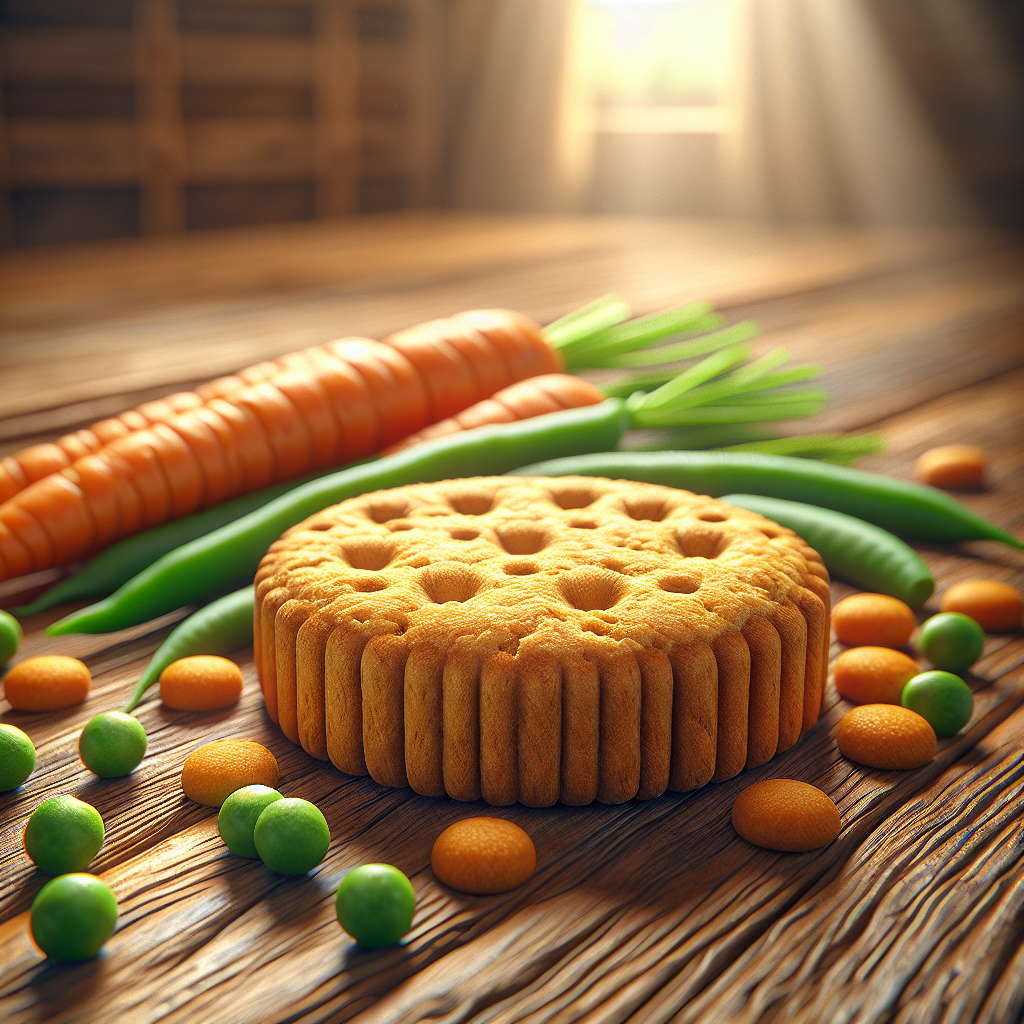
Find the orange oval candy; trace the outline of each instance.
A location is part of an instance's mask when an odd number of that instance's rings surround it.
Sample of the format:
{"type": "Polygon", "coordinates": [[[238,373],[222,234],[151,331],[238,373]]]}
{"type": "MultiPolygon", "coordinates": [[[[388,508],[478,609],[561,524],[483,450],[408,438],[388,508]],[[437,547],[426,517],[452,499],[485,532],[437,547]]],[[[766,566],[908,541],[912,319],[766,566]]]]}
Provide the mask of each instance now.
{"type": "Polygon", "coordinates": [[[237,703],[243,690],[243,678],[241,669],[235,662],[223,657],[208,655],[197,655],[180,659],[165,668],[159,678],[161,700],[168,707],[175,710],[194,711],[206,711],[222,709],[237,703]]]}
{"type": "Polygon", "coordinates": [[[857,704],[900,704],[902,691],[907,681],[921,671],[916,662],[906,654],[887,647],[865,646],[850,649],[840,654],[835,663],[833,679],[839,695],[857,704]]]}
{"type": "Polygon", "coordinates": [[[899,647],[906,644],[917,624],[915,614],[908,605],[896,598],[884,594],[864,593],[850,596],[838,602],[832,611],[832,625],[837,637],[842,643],[852,646],[867,645],[889,647],[899,647]]]}
{"type": "Polygon", "coordinates": [[[493,894],[507,891],[525,882],[534,872],[536,865],[536,852],[533,842],[524,830],[506,819],[490,817],[476,817],[461,820],[448,827],[435,841],[432,851],[431,864],[435,875],[440,881],[454,889],[471,894],[493,894]]]}
{"type": "Polygon", "coordinates": [[[871,704],[855,708],[848,712],[840,722],[837,738],[839,749],[849,759],[870,767],[889,770],[908,770],[921,767],[933,758],[937,750],[937,738],[932,726],[920,715],[902,706],[887,704],[871,704]]]}
{"type": "Polygon", "coordinates": [[[947,490],[966,491],[983,489],[987,461],[985,455],[978,447],[965,445],[953,445],[929,449],[920,456],[915,465],[915,475],[921,482],[947,490]]]}
{"type": "Polygon", "coordinates": [[[23,711],[49,711],[63,709],[83,702],[89,693],[91,682],[91,674],[87,666],[78,659],[56,655],[47,655],[26,659],[9,670],[4,679],[5,696],[13,708],[23,711]]]}
{"type": "Polygon", "coordinates": [[[191,753],[184,763],[181,780],[185,795],[198,803],[218,808],[230,794],[244,786],[259,784],[272,788],[276,787],[280,773],[276,758],[267,748],[257,742],[246,740],[219,740],[203,745],[191,753]]]}
{"type": "Polygon", "coordinates": [[[834,802],[821,790],[804,782],[786,779],[770,779],[750,785],[738,795],[733,805],[732,820],[734,828],[741,837],[754,845],[785,852],[803,852],[825,846],[837,837],[842,827],[839,812],[834,802]]]}
{"type": "Polygon", "coordinates": [[[1015,630],[1020,627],[1024,604],[1024,598],[1018,589],[1004,582],[992,580],[974,580],[952,586],[941,596],[940,607],[941,612],[956,612],[968,615],[988,632],[1003,632],[1015,630]]]}

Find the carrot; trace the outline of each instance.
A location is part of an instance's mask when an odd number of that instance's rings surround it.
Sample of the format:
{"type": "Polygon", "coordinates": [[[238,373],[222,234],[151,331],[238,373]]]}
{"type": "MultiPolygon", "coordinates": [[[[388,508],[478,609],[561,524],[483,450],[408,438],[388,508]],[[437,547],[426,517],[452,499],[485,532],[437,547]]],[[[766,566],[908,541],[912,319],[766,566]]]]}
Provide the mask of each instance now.
{"type": "Polygon", "coordinates": [[[191,408],[202,405],[203,399],[196,393],[180,392],[158,400],[147,402],[114,418],[101,421],[89,428],[66,435],[55,442],[31,446],[14,455],[0,460],[0,502],[5,501],[33,482],[69,466],[78,459],[94,453],[107,444],[129,433],[168,419],[191,408]]]}
{"type": "Polygon", "coordinates": [[[37,520],[21,507],[6,502],[0,509],[0,561],[8,577],[34,572],[38,565],[55,565],[49,541],[37,520]]]}
{"type": "Polygon", "coordinates": [[[403,354],[415,368],[427,397],[431,421],[443,419],[464,408],[480,396],[469,363],[447,339],[445,331],[446,321],[432,321],[391,336],[387,343],[403,354]]]}
{"type": "Polygon", "coordinates": [[[281,392],[268,381],[262,381],[232,395],[228,401],[246,408],[254,414],[270,446],[274,462],[273,478],[270,483],[308,474],[312,463],[312,441],[309,429],[304,420],[299,409],[281,392]]]}
{"type": "MultiPolygon", "coordinates": [[[[479,310],[425,323],[397,333],[386,340],[387,349],[369,341],[377,361],[358,360],[354,364],[366,377],[379,400],[388,398],[392,411],[403,410],[406,416],[388,421],[377,440],[382,446],[398,440],[424,423],[449,417],[479,399],[525,377],[564,369],[560,355],[545,339],[539,327],[525,316],[502,310],[479,310]],[[401,399],[394,392],[395,383],[379,365],[382,360],[403,388],[401,399]],[[426,421],[420,420],[422,403],[427,403],[426,421]],[[406,358],[395,360],[391,348],[406,358]],[[406,428],[414,419],[418,425],[406,428]]],[[[180,392],[147,403],[46,444],[32,446],[0,460],[0,502],[6,501],[32,483],[60,470],[114,441],[257,384],[269,382],[287,371],[305,372],[312,363],[337,353],[337,341],[255,364],[229,376],[218,378],[190,392],[180,392]]],[[[326,418],[322,413],[315,434],[318,441],[329,446],[326,418]]],[[[368,416],[364,399],[357,436],[366,436],[368,416]]],[[[336,464],[318,448],[314,464],[324,467],[336,464]]],[[[367,451],[375,450],[360,443],[354,447],[367,451]]]]}
{"type": "Polygon", "coordinates": [[[526,316],[497,309],[483,309],[460,313],[449,319],[460,325],[476,331],[486,339],[497,353],[506,360],[513,374],[509,383],[529,377],[565,370],[565,363],[559,351],[548,343],[538,326],[526,316]]]}
{"type": "Polygon", "coordinates": [[[94,542],[96,547],[104,547],[121,535],[121,519],[115,474],[107,463],[91,455],[78,460],[67,472],[68,479],[81,488],[91,513],[95,533],[94,542]]]}
{"type": "MultiPolygon", "coordinates": [[[[602,300],[553,324],[550,338],[526,316],[503,310],[475,310],[399,332],[384,342],[349,337],[260,363],[197,389],[146,404],[63,439],[55,445],[65,459],[78,452],[75,462],[30,483],[0,506],[0,579],[78,559],[116,539],[236,496],[366,456],[469,407],[517,381],[563,369],[562,351],[572,347],[575,366],[595,358],[603,366],[612,357],[693,323],[693,310],[673,311],[640,321],[638,329],[608,333],[626,314],[620,300],[602,300]]],[[[540,410],[564,408],[554,393],[544,398],[535,387],[474,411],[460,426],[537,414],[540,410]]],[[[601,400],[596,392],[584,392],[568,400],[573,406],[601,400]]],[[[18,457],[9,478],[29,478],[18,457]]]]}
{"type": "Polygon", "coordinates": [[[224,398],[214,398],[207,407],[210,413],[217,416],[230,432],[233,438],[231,449],[237,451],[241,464],[243,483],[242,493],[263,489],[273,481],[275,473],[274,455],[264,430],[257,416],[248,408],[224,398]]]}
{"type": "Polygon", "coordinates": [[[486,425],[526,419],[547,413],[599,403],[605,400],[605,393],[582,379],[570,375],[552,373],[518,382],[475,404],[457,415],[433,424],[395,443],[380,454],[387,455],[435,438],[486,425]]]}
{"type": "Polygon", "coordinates": [[[377,412],[378,444],[386,445],[429,422],[429,413],[423,388],[417,375],[407,366],[402,366],[399,373],[395,373],[397,353],[378,343],[356,338],[344,338],[324,346],[330,355],[352,367],[365,381],[377,412]]]}

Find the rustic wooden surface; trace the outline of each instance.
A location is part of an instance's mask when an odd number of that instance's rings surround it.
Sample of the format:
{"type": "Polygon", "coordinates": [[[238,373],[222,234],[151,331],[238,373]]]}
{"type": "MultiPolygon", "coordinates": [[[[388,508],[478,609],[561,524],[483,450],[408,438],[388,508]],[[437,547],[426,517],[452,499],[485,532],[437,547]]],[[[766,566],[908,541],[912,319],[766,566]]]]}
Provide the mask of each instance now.
{"type": "MultiPolygon", "coordinates": [[[[847,705],[828,687],[824,716],[793,750],[733,780],[692,793],[610,807],[496,810],[385,789],[325,767],[285,740],[264,713],[248,651],[238,654],[247,685],[237,708],[209,715],[170,712],[153,692],[138,712],[151,741],[148,757],[128,779],[96,781],[76,759],[77,734],[90,715],[121,706],[147,659],[176,617],[111,636],[47,638],[42,629],[67,608],[29,620],[19,659],[46,651],[80,655],[92,668],[95,686],[86,705],[49,715],[19,714],[0,702],[0,720],[23,727],[38,745],[39,766],[22,789],[0,798],[0,1018],[12,1021],[539,1021],[1014,1022],[1024,1014],[1024,677],[1021,633],[989,637],[972,679],[977,713],[926,768],[910,773],[870,771],[842,759],[831,737],[847,705]],[[229,854],[217,835],[214,815],[180,794],[180,764],[195,745],[221,736],[258,738],[280,758],[282,791],[317,801],[332,827],[330,854],[309,878],[284,878],[229,854]],[[70,791],[98,806],[108,838],[93,866],[119,896],[121,924],[100,958],[80,966],[51,965],[27,941],[27,909],[43,881],[20,849],[23,820],[44,797],[70,791]],[[434,880],[428,864],[433,837],[458,817],[481,812],[505,815],[532,833],[540,856],[536,876],[511,894],[482,898],[457,894],[434,880]],[[823,787],[841,807],[843,833],[824,850],[799,855],[764,852],[738,839],[728,822],[732,800],[745,785],[766,777],[797,777],[823,787]],[[396,864],[411,877],[419,899],[413,929],[400,947],[368,953],[347,940],[334,919],[333,895],[345,870],[376,859],[396,864]]],[[[793,229],[773,231],[690,222],[583,221],[418,214],[8,256],[0,260],[5,301],[0,454],[196,380],[344,332],[380,336],[399,326],[474,305],[509,305],[546,320],[606,290],[618,290],[641,311],[696,297],[712,299],[732,320],[754,315],[766,328],[757,347],[786,344],[797,359],[820,360],[831,400],[825,411],[799,429],[879,429],[890,446],[864,466],[907,479],[917,454],[936,444],[970,441],[992,456],[991,488],[963,502],[1024,536],[1022,246],[1015,238],[974,232],[793,229]]],[[[942,590],[960,579],[991,576],[1024,586],[1024,556],[991,543],[920,547],[942,590]]],[[[3,603],[23,600],[8,583],[3,603]]],[[[851,591],[836,581],[834,599],[851,591]]]]}

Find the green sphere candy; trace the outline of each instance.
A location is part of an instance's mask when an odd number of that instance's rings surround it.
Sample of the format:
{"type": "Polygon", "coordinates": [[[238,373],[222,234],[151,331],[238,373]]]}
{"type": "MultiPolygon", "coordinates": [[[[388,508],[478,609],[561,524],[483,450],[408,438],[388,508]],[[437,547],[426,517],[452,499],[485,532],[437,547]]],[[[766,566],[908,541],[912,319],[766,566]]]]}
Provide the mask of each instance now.
{"type": "Polygon", "coordinates": [[[5,665],[17,651],[23,636],[22,628],[19,622],[6,611],[0,609],[0,666],[5,665]]]}
{"type": "Polygon", "coordinates": [[[321,862],[326,854],[330,840],[329,828],[323,815],[313,803],[297,798],[283,798],[269,804],[258,817],[254,831],[254,843],[259,856],[268,867],[279,874],[294,875],[304,874],[321,862]]]}
{"type": "Polygon", "coordinates": [[[147,748],[147,736],[141,723],[132,716],[119,711],[102,713],[92,718],[84,728],[79,740],[79,750],[80,758],[87,768],[100,778],[112,778],[126,775],[133,771],[141,761],[147,748]]]}
{"type": "Polygon", "coordinates": [[[409,879],[398,869],[388,864],[366,864],[349,871],[343,879],[336,896],[336,911],[339,923],[346,933],[365,947],[374,948],[396,944],[410,928],[415,910],[415,894],[409,879]]]}
{"type": "Polygon", "coordinates": [[[271,803],[282,799],[282,794],[274,789],[258,783],[240,788],[229,795],[221,806],[218,816],[218,828],[221,836],[233,854],[254,859],[259,857],[254,838],[255,825],[263,810],[271,803]]]}
{"type": "Polygon", "coordinates": [[[70,873],[51,880],[38,893],[31,907],[30,926],[33,939],[47,956],[60,962],[78,962],[95,957],[114,930],[118,917],[117,901],[113,893],[102,881],[90,874],[70,873]]]}
{"type": "Polygon", "coordinates": [[[960,677],[944,671],[929,671],[913,677],[905,684],[901,696],[902,705],[924,717],[933,728],[938,737],[952,736],[965,726],[973,713],[973,695],[969,687],[960,677]]]}
{"type": "Polygon", "coordinates": [[[24,845],[27,854],[40,870],[50,875],[61,875],[71,872],[80,872],[90,863],[103,845],[105,834],[102,818],[93,806],[70,795],[60,795],[49,798],[38,806],[30,817],[24,833],[24,845]]]}
{"type": "Polygon", "coordinates": [[[917,643],[919,651],[939,669],[951,672],[960,672],[969,668],[980,656],[984,643],[984,631],[976,621],[964,614],[948,612],[933,616],[923,624],[917,643]]]}
{"type": "Polygon", "coordinates": [[[27,734],[17,727],[7,724],[0,724],[0,793],[17,789],[28,777],[36,765],[36,753],[33,743],[27,734]]]}

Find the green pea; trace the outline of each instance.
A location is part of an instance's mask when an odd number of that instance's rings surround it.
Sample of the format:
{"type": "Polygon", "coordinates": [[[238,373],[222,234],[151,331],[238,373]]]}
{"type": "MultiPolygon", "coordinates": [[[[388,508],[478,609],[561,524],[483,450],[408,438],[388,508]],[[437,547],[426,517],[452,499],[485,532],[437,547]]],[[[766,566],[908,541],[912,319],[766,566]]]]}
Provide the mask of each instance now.
{"type": "Polygon", "coordinates": [[[929,722],[938,737],[945,737],[953,735],[962,729],[970,719],[973,712],[973,695],[970,689],[960,677],[944,671],[930,671],[915,676],[906,682],[901,695],[901,705],[919,714],[929,722]]]}
{"type": "Polygon", "coordinates": [[[965,614],[948,612],[933,616],[923,624],[917,642],[918,650],[939,669],[951,672],[961,672],[967,670],[981,655],[985,638],[984,632],[977,622],[965,614]]]}

